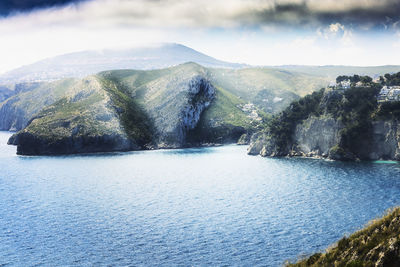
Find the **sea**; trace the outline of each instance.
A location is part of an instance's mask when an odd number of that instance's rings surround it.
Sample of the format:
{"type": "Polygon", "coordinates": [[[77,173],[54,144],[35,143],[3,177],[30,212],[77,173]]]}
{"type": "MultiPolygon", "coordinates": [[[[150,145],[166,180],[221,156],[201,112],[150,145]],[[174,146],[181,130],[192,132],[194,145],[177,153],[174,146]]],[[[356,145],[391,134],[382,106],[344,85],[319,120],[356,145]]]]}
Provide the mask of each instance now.
{"type": "Polygon", "coordinates": [[[231,145],[216,147],[60,156],[16,156],[16,147],[5,144],[12,133],[0,131],[0,266],[281,266],[286,262],[292,262],[317,252],[322,252],[344,236],[360,229],[373,219],[383,215],[392,207],[400,205],[400,164],[388,161],[376,162],[340,162],[300,158],[266,158],[246,155],[246,146],[231,145]]]}

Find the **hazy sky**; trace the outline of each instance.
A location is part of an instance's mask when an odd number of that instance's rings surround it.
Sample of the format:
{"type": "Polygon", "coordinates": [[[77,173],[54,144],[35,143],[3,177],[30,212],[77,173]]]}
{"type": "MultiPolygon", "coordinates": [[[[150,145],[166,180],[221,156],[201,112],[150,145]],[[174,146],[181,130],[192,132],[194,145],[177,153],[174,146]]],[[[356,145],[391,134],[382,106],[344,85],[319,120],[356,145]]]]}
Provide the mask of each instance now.
{"type": "Polygon", "coordinates": [[[259,65],[306,64],[311,65],[373,65],[400,64],[400,1],[396,0],[226,0],[92,0],[88,1],[56,0],[51,1],[39,0],[1,0],[0,5],[0,73],[24,64],[28,64],[43,58],[80,50],[125,47],[142,45],[147,43],[168,42],[180,43],[222,60],[259,65]]]}

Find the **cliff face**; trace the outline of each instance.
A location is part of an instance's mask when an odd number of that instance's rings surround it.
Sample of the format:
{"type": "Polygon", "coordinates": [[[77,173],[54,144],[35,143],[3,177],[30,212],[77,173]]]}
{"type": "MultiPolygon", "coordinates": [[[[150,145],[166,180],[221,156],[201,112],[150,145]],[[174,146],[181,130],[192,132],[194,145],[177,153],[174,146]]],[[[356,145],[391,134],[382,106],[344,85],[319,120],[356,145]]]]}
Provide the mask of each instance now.
{"type": "Polygon", "coordinates": [[[324,157],[328,157],[330,149],[341,141],[339,132],[343,127],[340,122],[328,117],[326,118],[322,118],[310,117],[297,126],[288,146],[286,150],[280,150],[277,146],[273,138],[269,137],[267,133],[259,133],[252,136],[248,150],[248,154],[252,155],[271,156],[307,156],[312,157],[317,156],[324,157]]]}
{"type": "Polygon", "coordinates": [[[16,103],[20,100],[18,99],[20,98],[17,97],[10,99],[1,105],[0,110],[0,129],[3,130],[16,131],[21,129],[27,125],[30,118],[31,117],[27,116],[25,110],[17,106],[16,103]]]}
{"type": "MultiPolygon", "coordinates": [[[[341,141],[341,136],[340,131],[344,128],[341,122],[330,117],[316,118],[318,117],[311,117],[297,125],[288,149],[283,151],[277,149],[272,138],[268,137],[268,133],[259,133],[252,136],[248,150],[248,154],[252,155],[271,156],[297,156],[320,157],[336,159],[342,159],[341,157],[337,158],[332,154],[341,141]]],[[[372,122],[372,138],[364,141],[365,149],[358,153],[363,159],[374,160],[385,159],[400,160],[400,123],[396,120],[379,120],[372,122]]],[[[349,155],[347,159],[351,159],[353,155],[349,155]]]]}
{"type": "MultiPolygon", "coordinates": [[[[174,80],[164,79],[156,81],[158,87],[164,87],[163,91],[156,94],[150,90],[145,96],[144,106],[150,117],[154,122],[155,130],[155,142],[158,148],[176,148],[184,146],[186,142],[186,134],[195,127],[199,121],[202,113],[213,101],[215,94],[215,87],[199,74],[197,74],[181,80],[174,80]]],[[[147,86],[153,86],[153,83],[147,86]]]]}
{"type": "Polygon", "coordinates": [[[340,142],[340,136],[339,132],[343,127],[342,123],[330,117],[325,117],[319,118],[315,117],[311,117],[300,123],[302,124],[297,125],[292,139],[295,147],[293,147],[291,153],[295,155],[318,156],[327,157],[331,148],[336,145],[340,142]]]}
{"type": "Polygon", "coordinates": [[[265,130],[251,138],[248,154],[259,154],[263,156],[297,156],[322,157],[337,160],[376,160],[381,159],[400,160],[400,130],[397,115],[398,103],[386,103],[378,104],[376,99],[377,85],[363,88],[351,88],[346,91],[334,90],[321,91],[321,93],[301,99],[297,102],[292,103],[287,109],[273,119],[265,130]]]}
{"type": "Polygon", "coordinates": [[[395,120],[380,120],[372,122],[373,130],[373,136],[371,144],[371,151],[368,157],[373,160],[382,159],[391,159],[400,160],[400,125],[399,121],[395,120]]]}

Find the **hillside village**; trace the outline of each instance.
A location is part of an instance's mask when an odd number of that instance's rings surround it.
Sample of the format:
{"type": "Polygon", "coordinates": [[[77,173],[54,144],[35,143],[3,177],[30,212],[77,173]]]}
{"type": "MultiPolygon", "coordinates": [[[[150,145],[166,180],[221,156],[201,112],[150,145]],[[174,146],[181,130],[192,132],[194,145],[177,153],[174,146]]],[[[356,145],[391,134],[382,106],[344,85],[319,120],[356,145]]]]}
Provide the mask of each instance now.
{"type": "Polygon", "coordinates": [[[379,95],[378,96],[378,101],[379,103],[384,102],[396,101],[400,101],[400,86],[383,86],[383,87],[380,91],[379,95]]]}
{"type": "MultiPolygon", "coordinates": [[[[346,90],[352,87],[358,87],[369,86],[374,83],[386,84],[388,77],[381,77],[377,79],[373,80],[369,77],[365,76],[360,76],[356,75],[352,77],[344,76],[339,76],[336,82],[331,82],[328,87],[335,90],[346,90]]],[[[400,101],[400,85],[383,85],[377,97],[379,103],[386,102],[400,101]]]]}

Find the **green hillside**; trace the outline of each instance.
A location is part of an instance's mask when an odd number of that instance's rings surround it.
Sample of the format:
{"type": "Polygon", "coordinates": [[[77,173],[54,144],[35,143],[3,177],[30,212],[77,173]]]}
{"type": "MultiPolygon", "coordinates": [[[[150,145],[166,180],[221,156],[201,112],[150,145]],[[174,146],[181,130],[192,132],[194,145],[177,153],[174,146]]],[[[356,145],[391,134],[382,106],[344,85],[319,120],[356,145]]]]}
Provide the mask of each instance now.
{"type": "Polygon", "coordinates": [[[396,208],[382,218],[371,222],[370,224],[363,229],[347,237],[342,238],[336,245],[326,251],[326,253],[317,253],[305,259],[293,264],[288,264],[288,266],[296,267],[321,266],[325,267],[336,266],[358,267],[379,266],[400,266],[400,208],[396,208]]]}

